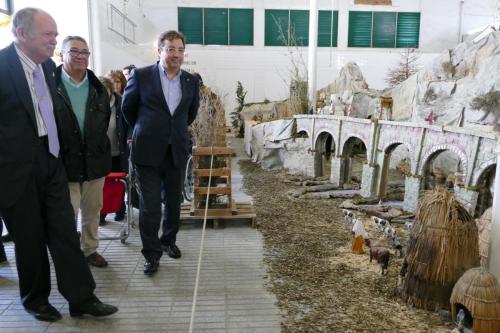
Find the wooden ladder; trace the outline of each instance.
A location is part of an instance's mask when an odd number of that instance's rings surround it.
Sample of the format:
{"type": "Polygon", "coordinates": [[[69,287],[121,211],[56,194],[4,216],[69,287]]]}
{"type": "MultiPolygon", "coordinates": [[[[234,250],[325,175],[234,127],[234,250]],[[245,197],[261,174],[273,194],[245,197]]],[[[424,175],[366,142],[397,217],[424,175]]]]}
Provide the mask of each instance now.
{"type": "Polygon", "coordinates": [[[209,202],[207,216],[228,216],[234,214],[236,208],[232,198],[231,183],[231,158],[235,153],[234,149],[230,147],[193,147],[193,154],[194,197],[190,215],[199,216],[204,216],[205,212],[205,200],[207,200],[207,193],[209,193],[209,202]],[[212,175],[211,186],[208,186],[210,171],[210,162],[212,154],[214,158],[211,174],[212,175]],[[216,202],[222,198],[223,202],[216,202]]]}

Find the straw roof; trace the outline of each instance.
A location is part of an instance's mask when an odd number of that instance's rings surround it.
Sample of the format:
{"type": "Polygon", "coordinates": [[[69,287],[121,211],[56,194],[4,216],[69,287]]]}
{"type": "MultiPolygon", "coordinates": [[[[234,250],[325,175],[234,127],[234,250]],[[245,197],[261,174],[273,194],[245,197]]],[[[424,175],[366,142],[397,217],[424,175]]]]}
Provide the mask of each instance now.
{"type": "Polygon", "coordinates": [[[204,85],[200,91],[200,103],[197,116],[191,126],[191,131],[195,145],[200,147],[213,146],[226,146],[225,111],[220,97],[204,85]]]}
{"type": "Polygon", "coordinates": [[[490,273],[484,268],[477,267],[468,270],[457,282],[453,289],[450,301],[452,312],[452,318],[456,317],[458,309],[457,305],[461,304],[470,312],[473,318],[473,328],[474,332],[479,333],[483,332],[492,333],[500,332],[500,287],[494,275],[490,273]]]}
{"type": "Polygon", "coordinates": [[[435,190],[426,192],[422,197],[416,215],[416,220],[410,235],[410,239],[406,259],[407,265],[407,274],[403,283],[403,298],[409,303],[417,307],[432,310],[443,308],[449,308],[449,297],[456,282],[466,270],[479,265],[478,240],[477,228],[471,216],[460,204],[449,191],[439,186],[435,190]]]}

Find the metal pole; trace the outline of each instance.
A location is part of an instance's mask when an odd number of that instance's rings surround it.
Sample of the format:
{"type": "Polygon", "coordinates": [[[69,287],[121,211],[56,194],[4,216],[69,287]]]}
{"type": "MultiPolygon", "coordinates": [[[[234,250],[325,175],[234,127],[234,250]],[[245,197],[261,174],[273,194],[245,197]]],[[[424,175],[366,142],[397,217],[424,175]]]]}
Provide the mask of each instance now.
{"type": "Polygon", "coordinates": [[[459,9],[459,15],[458,38],[458,43],[461,43],[462,41],[462,33],[463,15],[463,8],[465,0],[460,0],[459,9]]]}
{"type": "MultiPolygon", "coordinates": [[[[99,16],[99,4],[97,0],[88,0],[87,3],[88,16],[89,34],[89,47],[92,54],[90,58],[90,66],[93,71],[97,73],[103,73],[102,58],[102,46],[101,35],[100,30],[102,27],[99,16]]],[[[106,10],[108,10],[108,5],[106,5],[106,10]]]]}
{"type": "Polygon", "coordinates": [[[317,55],[317,45],[318,17],[317,0],[310,0],[309,28],[309,37],[308,60],[308,89],[309,111],[310,109],[314,114],[316,110],[316,77],[317,55]]]}
{"type": "Polygon", "coordinates": [[[496,170],[494,184],[493,202],[492,211],[491,231],[489,244],[488,265],[489,272],[492,273],[500,282],[500,211],[500,139],[497,132],[497,146],[496,151],[497,157],[496,170]]]}

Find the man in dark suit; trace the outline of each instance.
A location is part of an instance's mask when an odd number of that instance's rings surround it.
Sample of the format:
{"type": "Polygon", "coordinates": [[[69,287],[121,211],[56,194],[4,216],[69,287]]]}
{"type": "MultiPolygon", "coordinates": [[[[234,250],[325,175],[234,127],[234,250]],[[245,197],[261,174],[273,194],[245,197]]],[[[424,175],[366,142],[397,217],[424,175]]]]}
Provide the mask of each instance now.
{"type": "Polygon", "coordinates": [[[135,165],[141,193],[139,222],[141,238],[143,246],[142,252],[145,258],[144,273],[150,275],[157,271],[163,249],[171,258],[178,258],[182,255],[176,244],[176,237],[179,227],[181,196],[183,173],[189,154],[190,142],[188,127],[196,117],[199,104],[199,84],[195,77],[180,68],[184,60],[185,40],[181,33],[174,31],[162,32],[158,39],[159,62],[151,66],[135,69],[127,84],[123,97],[122,112],[133,130],[131,156],[132,161],[135,165]],[[158,238],[161,216],[161,195],[162,183],[166,186],[166,203],[161,239],[158,238]]]}
{"type": "Polygon", "coordinates": [[[116,312],[118,308],[103,303],[94,295],[95,283],[89,268],[80,249],[73,209],[71,205],[67,181],[62,162],[59,156],[60,146],[58,131],[64,124],[60,123],[57,110],[61,104],[57,97],[54,78],[55,65],[50,59],[56,46],[57,26],[50,14],[35,8],[25,8],[16,13],[13,20],[14,43],[0,51],[0,93],[2,104],[0,111],[0,188],[9,190],[0,191],[0,212],[14,241],[21,300],[25,309],[39,320],[50,321],[58,320],[62,316],[48,301],[51,287],[47,247],[50,252],[55,268],[59,291],[68,300],[71,317],[85,314],[104,316],[116,312]]]}

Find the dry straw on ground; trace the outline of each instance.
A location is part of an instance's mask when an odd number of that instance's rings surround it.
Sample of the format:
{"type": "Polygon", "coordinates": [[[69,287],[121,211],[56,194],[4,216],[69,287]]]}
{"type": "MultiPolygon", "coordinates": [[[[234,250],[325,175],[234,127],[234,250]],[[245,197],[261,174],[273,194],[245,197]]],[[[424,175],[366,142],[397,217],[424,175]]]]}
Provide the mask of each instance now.
{"type": "Polygon", "coordinates": [[[241,161],[240,166],[246,190],[254,198],[258,227],[264,238],[264,259],[268,270],[270,291],[276,295],[278,305],[283,314],[282,321],[282,332],[363,332],[367,333],[390,332],[427,332],[440,333],[449,332],[451,324],[442,322],[437,314],[413,308],[404,303],[397,295],[397,283],[402,260],[393,256],[387,275],[382,276],[376,263],[369,263],[369,254],[355,255],[349,250],[352,240],[349,228],[345,223],[339,206],[343,199],[317,200],[289,199],[286,193],[299,187],[284,181],[291,178],[281,171],[263,171],[260,166],[249,161],[241,161]]]}

